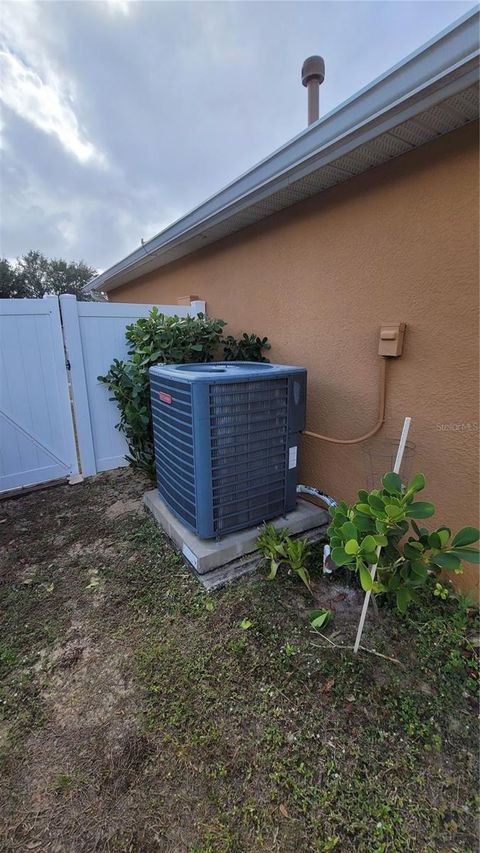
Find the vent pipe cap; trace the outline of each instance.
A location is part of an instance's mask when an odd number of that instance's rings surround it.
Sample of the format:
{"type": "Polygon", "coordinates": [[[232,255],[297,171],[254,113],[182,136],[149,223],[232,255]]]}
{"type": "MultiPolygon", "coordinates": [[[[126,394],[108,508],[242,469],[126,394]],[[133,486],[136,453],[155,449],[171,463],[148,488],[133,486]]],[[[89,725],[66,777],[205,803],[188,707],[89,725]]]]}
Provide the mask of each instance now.
{"type": "Polygon", "coordinates": [[[306,88],[311,80],[318,80],[319,84],[323,83],[325,76],[325,64],[324,59],[320,56],[314,55],[306,59],[303,64],[301,73],[302,83],[306,88]]]}

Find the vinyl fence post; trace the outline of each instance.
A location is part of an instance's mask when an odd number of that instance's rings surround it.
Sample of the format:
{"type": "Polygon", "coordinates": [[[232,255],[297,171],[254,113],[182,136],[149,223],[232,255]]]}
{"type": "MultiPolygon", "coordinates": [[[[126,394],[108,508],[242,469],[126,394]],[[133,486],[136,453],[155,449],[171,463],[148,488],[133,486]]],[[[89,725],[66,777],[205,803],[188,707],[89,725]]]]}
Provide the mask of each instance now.
{"type": "Polygon", "coordinates": [[[84,477],[93,475],[97,473],[92,431],[81,336],[76,296],[72,295],[60,295],[60,306],[62,318],[65,347],[70,368],[71,389],[77,437],[82,473],[84,477]]]}
{"type": "Polygon", "coordinates": [[[199,313],[206,315],[206,302],[202,300],[196,300],[191,302],[191,310],[192,316],[198,316],[199,313]]]}

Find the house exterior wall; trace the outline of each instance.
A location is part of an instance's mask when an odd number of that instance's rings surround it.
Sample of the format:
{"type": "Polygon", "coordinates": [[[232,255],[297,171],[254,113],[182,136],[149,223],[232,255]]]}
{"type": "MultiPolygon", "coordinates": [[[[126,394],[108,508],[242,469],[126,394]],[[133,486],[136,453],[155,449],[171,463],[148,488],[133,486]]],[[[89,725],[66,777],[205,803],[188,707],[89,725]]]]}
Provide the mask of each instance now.
{"type": "MultiPolygon", "coordinates": [[[[187,294],[196,294],[207,302],[208,314],[228,320],[227,333],[253,332],[270,337],[272,361],[302,365],[308,369],[308,429],[344,439],[366,433],[377,420],[379,367],[378,340],[380,323],[404,321],[407,327],[403,357],[388,363],[386,423],[378,437],[398,437],[406,414],[412,417],[411,439],[416,443],[416,457],[411,470],[423,470],[429,482],[424,496],[437,504],[436,522],[456,528],[478,522],[478,196],[477,125],[470,125],[268,218],[263,222],[111,292],[111,301],[170,303],[187,294]]],[[[366,481],[362,445],[340,446],[302,437],[300,481],[318,487],[336,497],[351,500],[366,481]]],[[[460,584],[471,591],[477,583],[476,567],[468,566],[460,584]]]]}

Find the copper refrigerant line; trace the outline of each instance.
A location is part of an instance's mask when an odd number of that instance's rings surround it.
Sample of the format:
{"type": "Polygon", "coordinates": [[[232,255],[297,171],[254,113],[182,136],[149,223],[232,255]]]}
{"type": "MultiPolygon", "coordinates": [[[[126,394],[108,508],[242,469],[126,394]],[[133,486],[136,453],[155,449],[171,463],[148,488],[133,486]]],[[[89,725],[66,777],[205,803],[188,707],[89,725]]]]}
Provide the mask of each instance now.
{"type": "Polygon", "coordinates": [[[386,389],[386,365],[387,357],[383,356],[381,363],[380,386],[379,417],[376,424],[369,432],[357,438],[349,439],[340,439],[323,435],[307,430],[303,431],[303,435],[313,437],[327,442],[344,445],[351,445],[363,442],[375,435],[380,430],[384,423],[385,419],[386,389]]]}

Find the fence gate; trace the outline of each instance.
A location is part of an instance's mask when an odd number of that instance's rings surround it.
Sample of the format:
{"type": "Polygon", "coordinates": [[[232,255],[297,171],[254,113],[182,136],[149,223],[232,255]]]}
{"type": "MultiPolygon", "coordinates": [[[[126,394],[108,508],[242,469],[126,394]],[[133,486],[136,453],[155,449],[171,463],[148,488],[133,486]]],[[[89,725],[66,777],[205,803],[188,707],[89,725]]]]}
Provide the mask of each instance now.
{"type": "MultiPolygon", "coordinates": [[[[75,295],[37,299],[0,299],[0,495],[12,490],[80,474],[84,476],[126,465],[127,446],[124,437],[116,428],[120,416],[117,405],[109,399],[109,391],[97,378],[107,372],[114,358],[123,359],[127,354],[125,326],[150,312],[152,305],[99,302],[77,302],[75,295]]],[[[169,316],[195,316],[206,308],[204,301],[195,301],[188,305],[159,305],[157,309],[169,316]]]]}
{"type": "MultiPolygon", "coordinates": [[[[74,296],[64,294],[60,299],[66,350],[70,367],[76,424],[82,474],[86,476],[126,465],[125,456],[128,450],[125,438],[116,428],[120,416],[117,405],[110,400],[110,393],[105,385],[98,382],[98,376],[106,374],[114,358],[125,359],[127,355],[127,346],[125,338],[125,327],[139,318],[148,315],[153,305],[103,302],[78,302],[74,296]]],[[[176,315],[180,317],[193,316],[205,311],[205,301],[195,301],[188,305],[156,305],[159,311],[168,316],[176,315]]]]}
{"type": "Polygon", "coordinates": [[[78,466],[60,315],[57,296],[41,299],[0,299],[0,493],[78,474],[78,466]]]}

